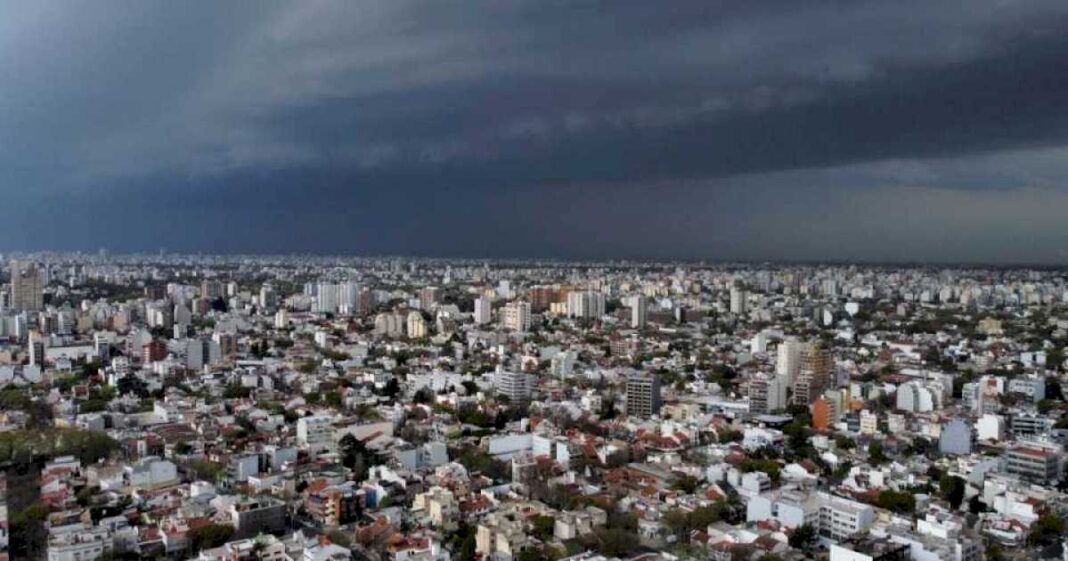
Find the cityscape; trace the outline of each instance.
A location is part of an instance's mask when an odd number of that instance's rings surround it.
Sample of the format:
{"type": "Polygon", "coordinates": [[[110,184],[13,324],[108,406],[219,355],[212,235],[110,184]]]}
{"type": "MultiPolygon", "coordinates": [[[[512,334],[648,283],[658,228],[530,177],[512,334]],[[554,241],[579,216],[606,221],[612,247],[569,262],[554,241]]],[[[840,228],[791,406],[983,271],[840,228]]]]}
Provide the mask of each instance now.
{"type": "Polygon", "coordinates": [[[0,0],[0,561],[1068,561],[1068,82],[1068,0],[181,0],[0,0]]]}
{"type": "Polygon", "coordinates": [[[1058,558],[1063,550],[1068,418],[1062,388],[1068,340],[1068,274],[1064,270],[630,262],[556,262],[279,256],[117,255],[101,252],[3,255],[7,265],[0,306],[0,460],[4,468],[8,557],[72,561],[110,559],[450,561],[771,560],[955,560],[1058,558]]]}

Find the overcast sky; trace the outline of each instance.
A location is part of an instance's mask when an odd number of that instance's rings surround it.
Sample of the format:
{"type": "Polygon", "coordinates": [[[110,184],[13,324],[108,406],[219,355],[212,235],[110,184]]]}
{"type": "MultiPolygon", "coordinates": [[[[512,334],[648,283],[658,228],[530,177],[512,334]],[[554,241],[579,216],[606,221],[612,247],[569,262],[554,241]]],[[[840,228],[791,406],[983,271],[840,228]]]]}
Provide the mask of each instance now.
{"type": "Polygon", "coordinates": [[[1064,0],[904,0],[886,1],[542,0],[218,2],[0,0],[0,249],[80,249],[271,252],[541,257],[681,257],[685,258],[1068,263],[1068,3],[1064,0]]]}

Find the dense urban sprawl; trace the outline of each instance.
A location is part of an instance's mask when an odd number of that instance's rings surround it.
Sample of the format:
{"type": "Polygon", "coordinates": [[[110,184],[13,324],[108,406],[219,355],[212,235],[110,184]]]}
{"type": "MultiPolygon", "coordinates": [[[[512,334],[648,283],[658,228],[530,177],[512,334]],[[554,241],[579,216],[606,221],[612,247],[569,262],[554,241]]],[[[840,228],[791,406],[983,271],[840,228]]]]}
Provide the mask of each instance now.
{"type": "Polygon", "coordinates": [[[1067,422],[1063,390],[1068,324],[1068,273],[1058,270],[873,266],[611,262],[563,262],[154,255],[111,256],[105,253],[5,255],[0,304],[0,541],[4,558],[79,561],[158,559],[210,561],[669,561],[699,559],[713,561],[998,561],[1010,559],[1064,559],[1067,422]]]}

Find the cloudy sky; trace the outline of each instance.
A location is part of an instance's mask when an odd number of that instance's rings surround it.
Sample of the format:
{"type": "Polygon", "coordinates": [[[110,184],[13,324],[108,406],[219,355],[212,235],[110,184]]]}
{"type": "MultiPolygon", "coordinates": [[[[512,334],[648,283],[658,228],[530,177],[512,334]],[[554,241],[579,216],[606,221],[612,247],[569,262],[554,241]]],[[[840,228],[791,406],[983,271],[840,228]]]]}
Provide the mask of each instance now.
{"type": "Polygon", "coordinates": [[[438,255],[446,256],[603,257],[1068,263],[1068,3],[1063,0],[884,0],[719,2],[714,0],[366,0],[278,2],[46,1],[0,0],[0,249],[82,249],[438,255]]]}

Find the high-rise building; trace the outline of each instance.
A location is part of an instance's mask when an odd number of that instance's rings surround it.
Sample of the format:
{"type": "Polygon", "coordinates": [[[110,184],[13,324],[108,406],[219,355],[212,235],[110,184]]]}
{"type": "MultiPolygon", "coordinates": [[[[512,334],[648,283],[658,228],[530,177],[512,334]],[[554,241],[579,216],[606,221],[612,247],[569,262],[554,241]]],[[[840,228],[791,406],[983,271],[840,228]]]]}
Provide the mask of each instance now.
{"type": "Polygon", "coordinates": [[[514,330],[520,332],[525,332],[530,328],[531,322],[531,308],[529,303],[524,301],[519,300],[508,303],[502,310],[502,323],[505,328],[514,330]]]}
{"type": "Polygon", "coordinates": [[[487,324],[491,321],[492,299],[484,295],[477,298],[474,302],[474,322],[479,325],[483,325],[487,324]]]}
{"type": "Polygon", "coordinates": [[[218,364],[222,359],[221,349],[218,343],[209,337],[196,337],[188,340],[186,346],[186,357],[187,367],[195,371],[203,370],[207,366],[218,364]]]}
{"type": "Polygon", "coordinates": [[[288,312],[285,308],[283,308],[278,310],[274,317],[274,321],[275,329],[285,329],[289,327],[290,318],[288,312]]]}
{"type": "Polygon", "coordinates": [[[308,416],[297,419],[297,444],[303,448],[315,451],[327,450],[332,448],[334,443],[333,438],[333,421],[330,417],[322,416],[308,416]]]}
{"type": "Polygon", "coordinates": [[[337,312],[340,304],[340,285],[329,283],[320,283],[316,286],[315,293],[315,302],[313,311],[319,313],[328,313],[332,314],[337,312]]]}
{"type": "Polygon", "coordinates": [[[568,293],[568,313],[569,317],[581,319],[594,319],[599,318],[605,314],[605,297],[603,293],[594,291],[582,291],[568,293]]]}
{"type": "Polygon", "coordinates": [[[800,357],[804,346],[798,339],[790,337],[786,339],[778,346],[777,353],[776,373],[784,378],[787,385],[792,387],[797,377],[800,367],[800,357]]]}
{"type": "Polygon", "coordinates": [[[142,361],[147,364],[152,362],[156,362],[164,359],[167,355],[167,350],[166,346],[161,340],[154,339],[142,346],[142,361]]]}
{"type": "Polygon", "coordinates": [[[408,337],[414,339],[419,339],[427,336],[427,324],[421,313],[413,310],[408,314],[406,323],[407,327],[406,332],[408,337]]]}
{"type": "Polygon", "coordinates": [[[110,358],[110,338],[104,333],[98,332],[93,335],[94,347],[94,353],[97,359],[102,363],[108,361],[110,358]]]}
{"type": "Polygon", "coordinates": [[[570,287],[558,285],[540,285],[531,287],[527,292],[528,296],[533,311],[543,311],[550,308],[552,304],[566,303],[570,287]]]}
{"type": "Polygon", "coordinates": [[[647,298],[642,294],[631,296],[630,301],[631,317],[630,324],[631,328],[639,329],[645,327],[647,316],[647,298]]]}
{"type": "Polygon", "coordinates": [[[225,286],[221,281],[205,280],[201,284],[201,296],[210,300],[214,300],[223,297],[225,293],[225,286]]]}
{"type": "Polygon", "coordinates": [[[749,405],[750,412],[754,414],[765,414],[784,409],[787,403],[786,386],[784,378],[778,375],[758,374],[749,381],[748,389],[749,405]]]}
{"type": "Polygon", "coordinates": [[[807,405],[829,387],[834,364],[833,357],[830,351],[817,346],[811,346],[801,352],[798,375],[794,385],[793,403],[807,405]]]}
{"type": "Polygon", "coordinates": [[[747,295],[745,290],[738,286],[732,286],[730,292],[730,313],[736,315],[743,315],[746,311],[746,301],[747,295]]]}
{"type": "Polygon", "coordinates": [[[430,310],[440,299],[440,292],[438,288],[433,286],[429,286],[421,289],[420,288],[419,295],[420,308],[424,310],[430,310]]]}
{"type": "Polygon", "coordinates": [[[831,426],[836,416],[834,404],[830,400],[825,397],[821,397],[814,401],[811,407],[811,418],[812,428],[821,431],[828,430],[831,426]]]}
{"type": "Polygon", "coordinates": [[[512,403],[520,403],[529,401],[531,397],[536,380],[534,376],[525,372],[519,372],[500,370],[495,374],[495,385],[496,393],[504,396],[512,403]]]}
{"type": "Polygon", "coordinates": [[[634,417],[647,418],[659,413],[661,404],[660,387],[659,377],[654,374],[644,375],[636,374],[628,377],[626,388],[626,415],[634,417]]]}
{"type": "Polygon", "coordinates": [[[1060,476],[1060,459],[1059,454],[1055,449],[1043,447],[1031,442],[1010,447],[1005,456],[1005,471],[1010,474],[1018,476],[1025,480],[1046,483],[1056,481],[1060,476]]]}
{"type": "Polygon", "coordinates": [[[47,346],[46,338],[37,330],[29,331],[28,340],[28,346],[29,364],[41,366],[44,365],[47,346]]]}
{"type": "Polygon", "coordinates": [[[43,308],[43,284],[41,274],[35,263],[25,264],[19,261],[11,261],[10,266],[11,288],[11,309],[18,311],[35,311],[43,308]]]}
{"type": "Polygon", "coordinates": [[[344,282],[339,285],[338,294],[339,299],[338,308],[339,313],[346,315],[355,315],[359,313],[360,303],[359,304],[360,287],[357,282],[344,282]]]}

